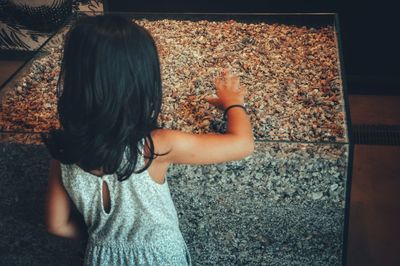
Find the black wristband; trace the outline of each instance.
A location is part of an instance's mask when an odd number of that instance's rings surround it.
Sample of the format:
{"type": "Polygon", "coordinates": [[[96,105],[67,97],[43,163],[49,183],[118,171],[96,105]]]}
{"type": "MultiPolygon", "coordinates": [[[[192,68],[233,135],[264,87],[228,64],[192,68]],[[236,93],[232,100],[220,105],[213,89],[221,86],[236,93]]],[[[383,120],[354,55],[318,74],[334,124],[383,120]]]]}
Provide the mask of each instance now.
{"type": "Polygon", "coordinates": [[[247,114],[247,112],[246,108],[242,105],[238,104],[233,104],[235,105],[231,105],[226,108],[223,115],[223,119],[226,120],[227,116],[227,114],[228,110],[232,108],[237,107],[242,108],[247,114]]]}

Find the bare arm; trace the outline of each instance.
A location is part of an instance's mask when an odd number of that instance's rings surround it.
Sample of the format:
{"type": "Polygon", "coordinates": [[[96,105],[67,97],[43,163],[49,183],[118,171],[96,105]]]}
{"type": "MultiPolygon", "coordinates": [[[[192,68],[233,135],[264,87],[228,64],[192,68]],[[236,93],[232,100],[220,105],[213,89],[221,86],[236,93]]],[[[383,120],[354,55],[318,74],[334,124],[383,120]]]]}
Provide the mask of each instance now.
{"type": "Polygon", "coordinates": [[[58,236],[77,239],[82,238],[86,235],[81,223],[71,212],[72,203],[62,183],[60,164],[57,160],[52,160],[50,165],[48,187],[46,195],[46,201],[45,218],[47,231],[58,236]]]}
{"type": "MultiPolygon", "coordinates": [[[[243,109],[234,107],[230,109],[227,114],[227,132],[224,134],[192,134],[171,130],[157,130],[152,133],[155,142],[156,152],[162,152],[170,151],[170,153],[164,156],[160,156],[158,160],[170,163],[191,164],[209,164],[241,159],[251,154],[254,149],[254,139],[249,117],[243,109]]],[[[243,105],[245,90],[239,87],[239,78],[225,71],[222,77],[218,78],[215,83],[217,91],[217,98],[209,99],[210,103],[222,109],[226,109],[228,107],[235,104],[243,105]]]]}

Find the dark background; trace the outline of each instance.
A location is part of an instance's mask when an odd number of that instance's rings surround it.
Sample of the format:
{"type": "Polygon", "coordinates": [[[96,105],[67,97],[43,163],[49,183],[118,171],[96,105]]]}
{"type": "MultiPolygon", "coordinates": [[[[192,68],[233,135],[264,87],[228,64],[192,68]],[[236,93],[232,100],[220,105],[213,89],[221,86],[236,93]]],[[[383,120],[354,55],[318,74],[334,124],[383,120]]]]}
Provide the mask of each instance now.
{"type": "Polygon", "coordinates": [[[349,94],[371,94],[400,95],[400,84],[399,77],[400,68],[398,64],[400,58],[398,50],[400,46],[398,20],[400,15],[396,11],[393,0],[366,1],[356,0],[340,1],[326,0],[208,0],[104,0],[105,10],[124,12],[202,12],[211,13],[215,12],[230,13],[288,13],[321,12],[338,13],[342,41],[344,64],[349,94]]]}

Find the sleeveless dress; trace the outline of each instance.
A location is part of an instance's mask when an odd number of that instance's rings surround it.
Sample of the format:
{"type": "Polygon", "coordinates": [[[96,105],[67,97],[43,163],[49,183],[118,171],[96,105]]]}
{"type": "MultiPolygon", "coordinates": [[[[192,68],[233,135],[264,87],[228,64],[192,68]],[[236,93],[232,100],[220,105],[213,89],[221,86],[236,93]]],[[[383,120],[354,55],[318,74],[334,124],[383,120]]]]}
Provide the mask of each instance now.
{"type": "MultiPolygon", "coordinates": [[[[84,265],[191,265],[190,255],[180,230],[176,210],[171,197],[167,181],[163,184],[156,183],[149,175],[147,171],[139,174],[133,174],[126,180],[121,182],[113,175],[107,175],[100,177],[91,174],[84,171],[76,165],[67,165],[61,164],[62,178],[64,186],[73,202],[83,216],[88,229],[89,238],[85,253],[84,265]],[[108,213],[103,208],[102,186],[105,181],[109,191],[111,207],[108,213]]],[[[138,170],[144,165],[143,155],[138,155],[138,170]]]]}

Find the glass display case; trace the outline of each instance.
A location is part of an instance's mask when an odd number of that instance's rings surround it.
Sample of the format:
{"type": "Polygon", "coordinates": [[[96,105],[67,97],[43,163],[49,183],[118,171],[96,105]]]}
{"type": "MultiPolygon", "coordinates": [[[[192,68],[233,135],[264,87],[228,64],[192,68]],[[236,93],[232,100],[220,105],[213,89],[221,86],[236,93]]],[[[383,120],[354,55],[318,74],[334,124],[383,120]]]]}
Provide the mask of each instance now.
{"type": "MultiPolygon", "coordinates": [[[[168,182],[179,216],[181,228],[195,265],[340,265],[345,262],[352,147],[348,131],[350,123],[343,77],[337,16],[333,14],[159,14],[123,13],[127,17],[148,29],[155,39],[160,56],[164,95],[160,123],[163,127],[198,133],[223,132],[226,127],[221,112],[206,104],[205,97],[214,94],[213,81],[222,68],[228,67],[239,75],[248,92],[246,102],[256,138],[255,153],[243,160],[221,164],[200,166],[172,165],[168,172],[168,182]]],[[[3,189],[9,183],[18,188],[16,192],[3,194],[2,210],[10,210],[11,219],[17,224],[11,231],[24,227],[19,217],[32,217],[22,213],[43,201],[49,156],[40,142],[39,133],[58,127],[56,108],[57,98],[56,87],[66,26],[44,44],[39,53],[0,90],[0,143],[2,150],[0,161],[3,172],[1,180],[3,189]],[[29,186],[38,193],[28,194],[32,201],[14,211],[11,207],[27,201],[21,193],[29,186]],[[25,169],[26,164],[33,169],[25,169]]],[[[69,250],[68,261],[79,262],[80,249],[75,247],[69,250]]],[[[47,245],[49,255],[73,244],[60,242],[55,246],[47,245]]],[[[42,228],[43,235],[35,235],[41,241],[50,241],[42,228]]],[[[43,223],[37,213],[31,213],[35,223],[43,223]]],[[[46,254],[42,249],[37,253],[46,254]]]]}

